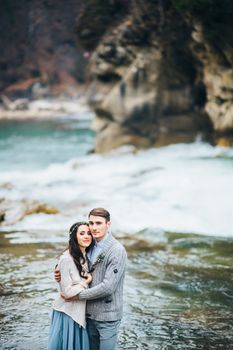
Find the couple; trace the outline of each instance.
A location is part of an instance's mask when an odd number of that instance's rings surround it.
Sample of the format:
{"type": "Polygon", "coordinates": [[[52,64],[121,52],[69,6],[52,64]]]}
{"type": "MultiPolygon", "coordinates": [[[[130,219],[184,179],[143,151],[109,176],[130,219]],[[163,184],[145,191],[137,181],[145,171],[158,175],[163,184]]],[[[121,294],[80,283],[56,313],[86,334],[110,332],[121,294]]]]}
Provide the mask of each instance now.
{"type": "Polygon", "coordinates": [[[60,255],[58,265],[58,271],[55,272],[55,279],[59,282],[60,294],[58,298],[54,302],[50,329],[48,350],[114,350],[116,346],[118,330],[122,316],[123,306],[123,284],[125,272],[127,256],[124,247],[110,234],[109,229],[111,224],[109,212],[103,208],[94,208],[88,215],[89,223],[80,222],[75,224],[70,228],[69,245],[67,250],[60,255]],[[87,331],[85,329],[87,321],[87,331]]]}

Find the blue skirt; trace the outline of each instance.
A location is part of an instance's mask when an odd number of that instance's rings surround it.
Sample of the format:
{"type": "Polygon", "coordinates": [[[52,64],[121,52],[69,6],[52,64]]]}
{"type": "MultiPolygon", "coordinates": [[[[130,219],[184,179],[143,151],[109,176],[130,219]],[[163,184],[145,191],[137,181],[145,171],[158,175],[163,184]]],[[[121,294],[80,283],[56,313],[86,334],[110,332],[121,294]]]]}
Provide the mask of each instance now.
{"type": "Polygon", "coordinates": [[[69,316],[62,312],[54,310],[52,312],[52,316],[50,328],[48,346],[48,350],[89,350],[89,344],[88,335],[86,329],[80,326],[69,316]]]}

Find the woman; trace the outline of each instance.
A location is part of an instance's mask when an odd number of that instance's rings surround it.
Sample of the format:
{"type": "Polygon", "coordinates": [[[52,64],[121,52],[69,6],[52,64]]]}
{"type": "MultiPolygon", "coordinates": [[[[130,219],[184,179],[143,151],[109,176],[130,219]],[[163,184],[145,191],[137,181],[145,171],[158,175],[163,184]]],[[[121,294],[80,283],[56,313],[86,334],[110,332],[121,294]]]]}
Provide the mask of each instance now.
{"type": "Polygon", "coordinates": [[[79,222],[72,225],[69,232],[69,245],[67,250],[66,250],[60,255],[58,264],[61,274],[61,280],[59,283],[59,297],[54,301],[48,346],[48,350],[89,350],[89,345],[87,332],[85,328],[86,324],[85,317],[86,301],[73,301],[67,302],[60,296],[61,292],[67,298],[77,295],[82,290],[87,287],[92,280],[92,276],[89,272],[86,253],[92,245],[93,239],[89,229],[88,223],[79,222]]]}

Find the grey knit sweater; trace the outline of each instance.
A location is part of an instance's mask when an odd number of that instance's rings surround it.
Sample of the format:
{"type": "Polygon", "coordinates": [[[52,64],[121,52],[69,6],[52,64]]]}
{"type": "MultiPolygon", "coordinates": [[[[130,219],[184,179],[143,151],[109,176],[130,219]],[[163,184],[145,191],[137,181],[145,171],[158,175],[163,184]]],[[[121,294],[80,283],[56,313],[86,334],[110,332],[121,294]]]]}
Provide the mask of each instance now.
{"type": "Polygon", "coordinates": [[[113,321],[122,319],[123,309],[123,284],[125,275],[127,256],[125,249],[120,242],[119,242],[110,234],[108,238],[105,240],[101,255],[98,256],[93,264],[94,270],[92,274],[93,278],[90,288],[80,291],[79,296],[80,300],[87,300],[86,316],[89,318],[100,321],[113,321]]]}

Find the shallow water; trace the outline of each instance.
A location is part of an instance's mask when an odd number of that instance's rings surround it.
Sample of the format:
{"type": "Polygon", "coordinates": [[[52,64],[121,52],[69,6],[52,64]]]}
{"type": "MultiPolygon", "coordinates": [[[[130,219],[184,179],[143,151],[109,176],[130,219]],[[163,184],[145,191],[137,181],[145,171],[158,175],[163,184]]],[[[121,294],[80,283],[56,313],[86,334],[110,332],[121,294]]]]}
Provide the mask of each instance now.
{"type": "MultiPolygon", "coordinates": [[[[228,350],[232,349],[233,339],[233,282],[232,278],[233,268],[233,240],[196,235],[160,232],[145,230],[129,237],[119,233],[115,234],[127,248],[129,260],[125,286],[124,313],[119,340],[119,350],[128,349],[151,350],[155,349],[172,350],[210,349],[214,350],[223,349],[228,350]]],[[[56,286],[53,280],[53,268],[56,256],[65,246],[64,238],[60,232],[2,232],[0,236],[1,272],[1,349],[30,349],[41,350],[46,348],[49,326],[49,318],[52,301],[56,295],[56,286]],[[45,236],[49,237],[47,243],[42,242],[45,236]],[[29,239],[33,234],[34,242],[29,239]],[[16,239],[21,236],[21,243],[16,239]],[[24,241],[29,243],[22,243],[22,236],[24,241]]]]}
{"type": "Polygon", "coordinates": [[[232,214],[233,200],[233,149],[215,148],[202,142],[174,145],[135,153],[126,148],[104,155],[89,154],[93,147],[94,135],[89,129],[90,117],[85,115],[80,118],[23,122],[0,121],[0,198],[8,199],[17,205],[23,199],[36,200],[57,207],[60,211],[58,215],[35,214],[27,216],[20,221],[0,228],[1,280],[0,288],[1,302],[1,350],[39,350],[46,349],[51,305],[56,293],[56,285],[53,279],[53,269],[57,255],[65,246],[67,229],[74,221],[86,218],[90,209],[96,206],[105,206],[112,213],[113,231],[127,248],[129,260],[125,286],[125,310],[119,338],[119,349],[158,350],[231,350],[233,342],[233,218],[232,214]]]}

